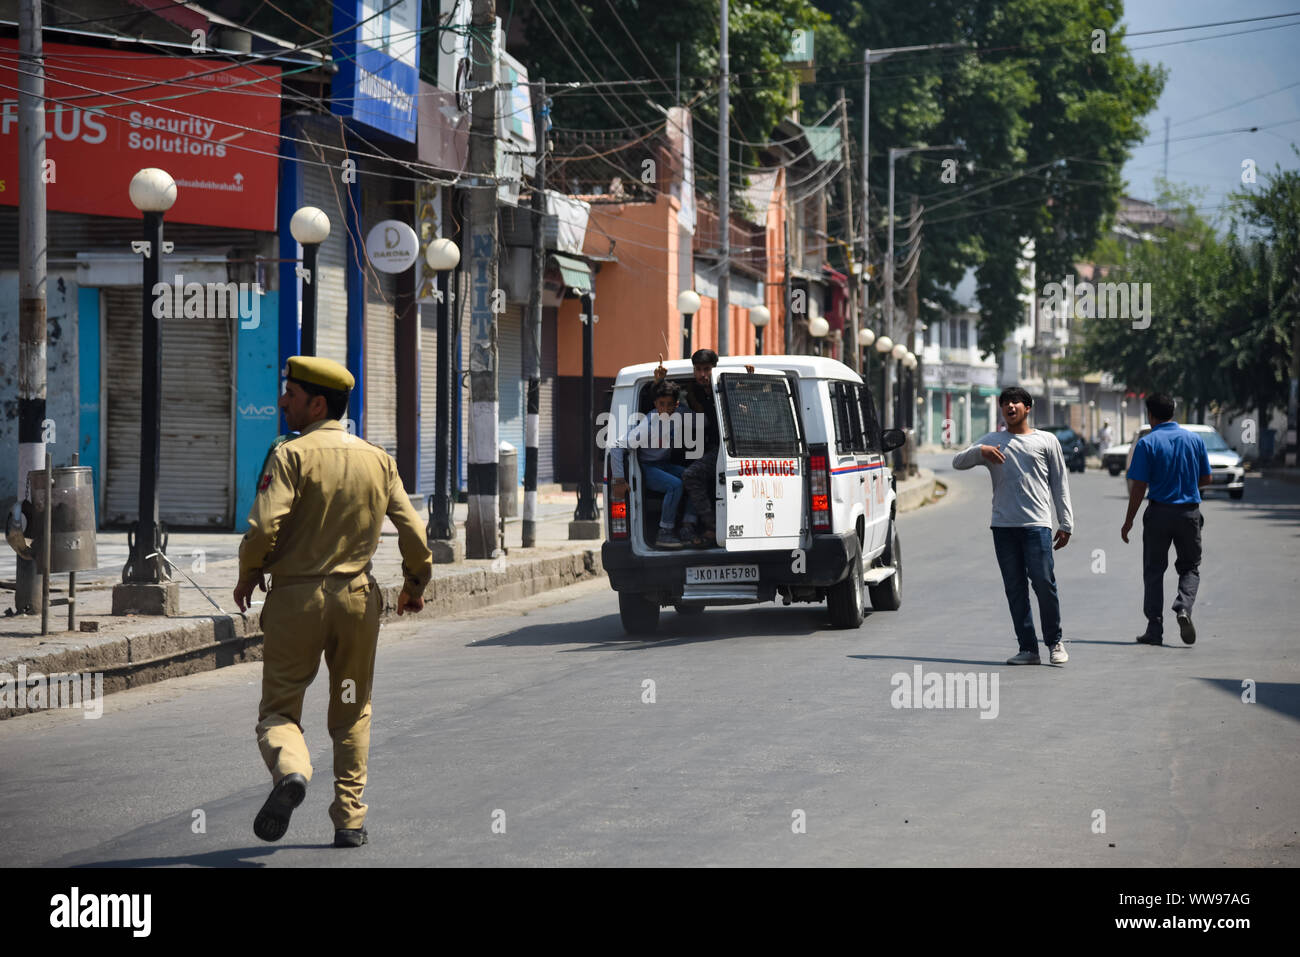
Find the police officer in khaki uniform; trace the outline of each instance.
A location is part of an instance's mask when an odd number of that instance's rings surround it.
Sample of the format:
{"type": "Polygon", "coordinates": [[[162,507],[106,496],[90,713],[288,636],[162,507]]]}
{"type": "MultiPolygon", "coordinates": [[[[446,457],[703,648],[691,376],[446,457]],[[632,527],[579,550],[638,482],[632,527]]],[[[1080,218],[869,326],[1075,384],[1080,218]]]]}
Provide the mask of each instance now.
{"type": "Polygon", "coordinates": [[[335,797],[329,812],[335,827],[334,847],[355,847],[366,843],[364,791],[370,737],[372,684],[382,598],[370,570],[385,515],[396,525],[405,578],[396,611],[420,611],[433,566],[423,527],[404,489],[394,459],[382,449],[348,433],[340,423],[354,379],[344,366],[324,358],[300,356],[288,360],[286,388],[279,402],[289,428],[301,433],[271,449],[240,549],[240,577],[233,596],[241,612],[249,607],[254,587],[265,589],[264,573],[272,574],[271,588],[260,615],[264,639],[263,681],[257,733],[259,748],[273,778],[273,790],[253,823],[260,839],[276,842],[286,833],[292,811],[303,802],[312,770],[301,722],[304,695],[324,655],[329,674],[328,729],[334,744],[335,797]]]}

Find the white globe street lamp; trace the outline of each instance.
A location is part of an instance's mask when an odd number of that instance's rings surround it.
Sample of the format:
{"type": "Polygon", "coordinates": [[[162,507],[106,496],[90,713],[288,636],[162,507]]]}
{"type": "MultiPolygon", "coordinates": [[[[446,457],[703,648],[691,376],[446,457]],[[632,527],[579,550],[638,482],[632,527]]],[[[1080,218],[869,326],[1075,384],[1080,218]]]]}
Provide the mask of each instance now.
{"type": "Polygon", "coordinates": [[[426,247],[425,259],[427,267],[434,272],[437,289],[436,304],[436,340],[435,435],[435,488],[431,497],[428,536],[430,540],[448,543],[438,554],[443,555],[456,553],[452,544],[456,537],[451,490],[452,437],[454,429],[452,369],[450,356],[452,339],[448,291],[449,273],[460,263],[460,250],[455,242],[447,238],[436,238],[426,247]]]}
{"type": "Polygon", "coordinates": [[[756,338],[755,347],[757,355],[763,355],[763,330],[771,321],[770,312],[764,305],[754,306],[749,311],[749,319],[756,329],[756,338]]]}
{"type": "Polygon", "coordinates": [[[887,336],[881,336],[875,340],[875,347],[877,351],[883,354],[890,353],[894,344],[891,338],[887,336]]]}
{"type": "Polygon", "coordinates": [[[894,359],[900,361],[904,358],[908,351],[905,345],[901,342],[896,344],[892,347],[891,354],[894,359]]]}
{"type": "Polygon", "coordinates": [[[683,358],[690,358],[692,354],[692,318],[699,310],[701,306],[701,298],[695,291],[689,289],[679,292],[677,299],[677,308],[683,317],[682,335],[683,339],[683,358]]]}
{"type": "Polygon", "coordinates": [[[307,206],[298,209],[293,215],[290,222],[290,232],[295,240],[304,246],[321,244],[330,236],[331,227],[330,220],[324,211],[316,207],[307,206]]]}
{"type": "Polygon", "coordinates": [[[290,225],[291,236],[303,247],[302,296],[300,350],[303,355],[315,355],[316,345],[318,282],[317,262],[319,247],[329,236],[331,225],[327,213],[316,207],[306,206],[298,209],[291,218],[290,225]]]}
{"type": "Polygon", "coordinates": [[[135,174],[129,184],[129,194],[131,201],[142,213],[164,213],[172,207],[177,197],[177,189],[174,179],[164,170],[157,168],[143,168],[135,174]]]}
{"type": "Polygon", "coordinates": [[[816,351],[815,354],[820,356],[822,353],[822,344],[823,338],[829,333],[829,324],[826,319],[818,315],[814,315],[808,321],[808,334],[814,338],[816,351]]]}
{"type": "Polygon", "coordinates": [[[163,226],[164,214],[177,200],[177,184],[165,170],[145,167],[133,176],[128,187],[131,203],[143,214],[143,243],[134,247],[145,256],[142,265],[142,336],[140,447],[137,522],[134,532],[133,547],[124,569],[122,582],[114,586],[113,614],[136,613],[143,605],[154,604],[139,594],[162,590],[164,607],[171,602],[170,594],[177,586],[167,584],[168,576],[162,565],[158,489],[160,470],[162,366],[162,319],[153,307],[164,253],[163,226]]]}
{"type": "Polygon", "coordinates": [[[868,347],[872,345],[876,338],[875,334],[870,328],[864,328],[859,331],[858,336],[859,345],[863,347],[868,347]]]}

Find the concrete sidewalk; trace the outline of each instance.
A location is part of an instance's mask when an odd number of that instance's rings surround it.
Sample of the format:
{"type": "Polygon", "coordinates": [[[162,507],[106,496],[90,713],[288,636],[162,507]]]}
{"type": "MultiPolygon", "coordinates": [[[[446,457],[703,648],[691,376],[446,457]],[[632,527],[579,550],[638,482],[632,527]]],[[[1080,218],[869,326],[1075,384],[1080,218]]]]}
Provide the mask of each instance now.
{"type": "MultiPolygon", "coordinates": [[[[238,573],[238,550],[242,532],[176,532],[168,541],[167,556],[199,586],[176,574],[180,587],[180,617],[112,616],[111,595],[128,554],[126,532],[112,531],[97,535],[98,569],[77,574],[76,615],[78,625],[95,631],[67,631],[67,574],[55,574],[51,580],[50,634],[42,636],[40,615],[17,616],[8,607],[0,621],[0,684],[18,675],[21,666],[28,676],[102,672],[104,694],[168,678],[261,658],[261,634],[258,617],[264,594],[255,591],[255,605],[242,615],[235,608],[232,594],[238,573]],[[198,588],[202,588],[221,608],[214,607],[198,588]]],[[[576,493],[555,491],[539,495],[537,545],[527,549],[521,547],[522,519],[506,519],[506,554],[497,559],[434,565],[433,577],[425,593],[425,615],[452,608],[463,610],[521,598],[601,575],[600,541],[568,541],[568,524],[576,504],[576,493]]],[[[391,618],[403,576],[395,531],[387,524],[373,563],[373,574],[384,592],[384,620],[391,618]]],[[[16,556],[6,545],[0,561],[0,578],[13,582],[16,556]]],[[[467,505],[459,504],[454,513],[462,542],[467,505]]],[[[0,720],[25,711],[7,706],[0,688],[0,720]]],[[[12,605],[12,591],[7,591],[5,605],[12,605]]]]}
{"type": "MultiPolygon", "coordinates": [[[[232,594],[237,579],[240,532],[178,532],[170,536],[166,553],[194,583],[178,573],[182,614],[176,617],[112,616],[112,586],[119,581],[128,552],[126,531],[110,531],[97,534],[98,569],[77,573],[76,615],[79,631],[67,631],[68,574],[55,574],[51,580],[50,634],[42,636],[40,615],[19,616],[8,607],[0,621],[0,720],[28,711],[18,707],[13,682],[23,671],[28,677],[102,673],[105,694],[170,678],[261,658],[261,634],[258,616],[264,595],[256,591],[254,606],[242,614],[235,609],[232,594]]],[[[599,541],[568,541],[568,525],[576,505],[576,493],[552,488],[539,493],[537,545],[527,549],[521,547],[522,521],[518,517],[506,520],[506,554],[500,558],[436,565],[425,596],[424,616],[451,609],[459,611],[522,598],[603,575],[599,541]]],[[[395,530],[387,524],[373,563],[373,574],[384,592],[384,621],[392,617],[402,578],[395,530]]],[[[897,483],[899,511],[908,511],[935,500],[934,473],[923,468],[917,477],[897,483]]],[[[5,605],[11,605],[16,556],[6,545],[0,553],[0,580],[6,581],[5,605]]],[[[467,506],[459,503],[455,510],[456,525],[463,542],[467,506]]]]}

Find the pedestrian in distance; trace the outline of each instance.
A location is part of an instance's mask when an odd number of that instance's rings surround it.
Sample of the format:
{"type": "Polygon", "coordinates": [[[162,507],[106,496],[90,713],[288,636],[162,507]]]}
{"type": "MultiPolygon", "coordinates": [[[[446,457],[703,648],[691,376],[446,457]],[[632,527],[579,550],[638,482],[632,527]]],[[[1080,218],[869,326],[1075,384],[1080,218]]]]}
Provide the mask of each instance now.
{"type": "Polygon", "coordinates": [[[262,691],[256,732],[259,748],[273,779],[272,791],[254,820],[254,833],[264,841],[277,841],[286,833],[293,810],[304,800],[312,768],[301,724],[304,694],[318,671],[323,653],[329,676],[328,730],[333,742],[334,799],[328,812],[335,828],[334,847],[357,847],[367,842],[365,791],[372,713],[371,698],[382,595],[370,569],[386,515],[397,528],[404,579],[397,606],[398,615],[423,609],[423,593],[433,569],[422,523],[406,493],[393,458],[386,451],[347,432],[341,423],[355,379],[343,365],[319,357],[295,356],[287,361],[285,390],[279,402],[289,429],[301,433],[272,449],[263,472],[239,553],[240,572],[233,599],[241,612],[249,608],[254,586],[266,591],[265,574],[272,578],[260,618],[264,639],[262,691]]]}
{"type": "Polygon", "coordinates": [[[1033,399],[1023,388],[1013,387],[1002,391],[998,402],[1007,430],[985,434],[977,443],[953,457],[953,468],[963,471],[981,464],[989,469],[993,489],[991,527],[994,546],[1020,650],[1006,662],[1011,665],[1041,664],[1029,597],[1030,585],[1037,597],[1044,640],[1053,665],[1069,661],[1063,642],[1059,597],[1054,574],[1053,552],[1067,545],[1072,533],[1072,514],[1064,456],[1060,441],[1051,433],[1033,429],[1028,425],[1033,399]],[[1053,512],[1058,528],[1053,539],[1053,512]]]}
{"type": "Polygon", "coordinates": [[[1200,489],[1212,480],[1206,445],[1199,436],[1174,422],[1174,401],[1166,393],[1155,393],[1145,399],[1151,430],[1135,444],[1127,476],[1130,481],[1129,503],[1120,536],[1126,544],[1142,499],[1149,492],[1149,502],[1143,514],[1143,612],[1147,622],[1146,630],[1135,639],[1140,644],[1163,645],[1163,582],[1171,543],[1175,550],[1178,579],[1177,594],[1172,605],[1184,644],[1192,645],[1197,638],[1191,615],[1198,589],[1204,519],[1200,511],[1200,489]]]}
{"type": "Polygon", "coordinates": [[[1113,440],[1113,435],[1108,420],[1103,422],[1103,424],[1098,434],[1097,441],[1099,450],[1099,454],[1104,454],[1111,445],[1113,440]]]}

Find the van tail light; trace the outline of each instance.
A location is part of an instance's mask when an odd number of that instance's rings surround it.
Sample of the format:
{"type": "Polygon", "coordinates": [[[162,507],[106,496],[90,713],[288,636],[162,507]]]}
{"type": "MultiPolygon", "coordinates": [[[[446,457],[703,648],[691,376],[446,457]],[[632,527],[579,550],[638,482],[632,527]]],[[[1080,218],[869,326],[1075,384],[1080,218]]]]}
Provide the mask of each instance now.
{"type": "Polygon", "coordinates": [[[831,529],[831,517],[829,491],[830,487],[828,448],[824,445],[812,445],[809,450],[808,467],[812,527],[814,531],[827,531],[831,529]]]}
{"type": "Polygon", "coordinates": [[[605,477],[607,493],[609,497],[609,536],[611,540],[627,539],[629,534],[627,494],[615,495],[613,481],[607,463],[605,477]]]}

